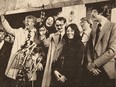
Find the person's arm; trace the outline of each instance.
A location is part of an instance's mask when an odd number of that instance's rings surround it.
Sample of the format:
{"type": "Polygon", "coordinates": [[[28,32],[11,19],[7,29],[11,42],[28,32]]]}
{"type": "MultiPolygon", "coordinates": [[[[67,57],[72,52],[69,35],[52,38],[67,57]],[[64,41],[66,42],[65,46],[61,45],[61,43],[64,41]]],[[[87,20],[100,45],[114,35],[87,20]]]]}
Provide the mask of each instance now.
{"type": "Polygon", "coordinates": [[[3,14],[1,16],[1,22],[3,26],[7,33],[14,35],[14,29],[13,29],[5,18],[3,14]]]}
{"type": "Polygon", "coordinates": [[[97,67],[101,67],[100,66],[105,64],[111,60],[116,54],[116,24],[115,24],[112,29],[109,40],[107,50],[100,56],[95,60],[94,59],[94,63],[97,67]]]}
{"type": "Polygon", "coordinates": [[[43,43],[45,47],[49,47],[50,42],[54,35],[55,34],[49,34],[51,35],[47,38],[43,40],[43,43]]]}

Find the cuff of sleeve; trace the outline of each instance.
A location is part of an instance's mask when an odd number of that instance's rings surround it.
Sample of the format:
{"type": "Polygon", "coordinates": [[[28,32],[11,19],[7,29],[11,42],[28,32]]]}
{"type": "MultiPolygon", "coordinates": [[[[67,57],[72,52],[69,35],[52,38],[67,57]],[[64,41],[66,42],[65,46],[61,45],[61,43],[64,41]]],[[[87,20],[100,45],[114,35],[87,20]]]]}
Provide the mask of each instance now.
{"type": "Polygon", "coordinates": [[[98,67],[96,68],[100,67],[101,63],[99,61],[95,60],[94,63],[95,67],[98,67]]]}

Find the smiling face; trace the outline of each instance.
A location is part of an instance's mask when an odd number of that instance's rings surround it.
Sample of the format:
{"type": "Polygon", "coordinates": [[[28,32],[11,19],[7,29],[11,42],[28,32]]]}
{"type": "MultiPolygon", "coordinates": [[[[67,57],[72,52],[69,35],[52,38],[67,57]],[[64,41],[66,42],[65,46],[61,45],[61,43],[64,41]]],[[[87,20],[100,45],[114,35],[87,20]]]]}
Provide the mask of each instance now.
{"type": "Polygon", "coordinates": [[[46,21],[46,25],[47,27],[51,27],[53,25],[54,21],[53,17],[48,17],[46,21]]]}
{"type": "Polygon", "coordinates": [[[39,53],[32,53],[32,59],[35,60],[39,57],[39,53]]]}
{"type": "Polygon", "coordinates": [[[80,24],[84,32],[85,31],[89,28],[87,27],[90,27],[90,24],[86,21],[82,21],[80,24]]]}
{"type": "Polygon", "coordinates": [[[99,14],[97,10],[95,9],[94,8],[91,12],[91,19],[98,22],[99,20],[100,15],[99,14]]]}
{"type": "Polygon", "coordinates": [[[5,32],[0,32],[0,43],[3,39],[4,41],[5,36],[5,32]]]}
{"type": "Polygon", "coordinates": [[[65,28],[65,24],[63,20],[62,21],[58,20],[56,20],[56,22],[55,26],[57,31],[62,32],[65,28]]]}
{"type": "Polygon", "coordinates": [[[33,28],[35,24],[33,19],[26,19],[25,21],[25,25],[26,27],[31,29],[32,28],[33,28]]]}
{"type": "Polygon", "coordinates": [[[39,31],[40,36],[41,36],[45,35],[47,31],[45,27],[44,26],[40,28],[39,31]]]}
{"type": "Polygon", "coordinates": [[[68,27],[66,31],[66,32],[68,39],[73,39],[74,37],[74,30],[70,27],[68,27]]]}

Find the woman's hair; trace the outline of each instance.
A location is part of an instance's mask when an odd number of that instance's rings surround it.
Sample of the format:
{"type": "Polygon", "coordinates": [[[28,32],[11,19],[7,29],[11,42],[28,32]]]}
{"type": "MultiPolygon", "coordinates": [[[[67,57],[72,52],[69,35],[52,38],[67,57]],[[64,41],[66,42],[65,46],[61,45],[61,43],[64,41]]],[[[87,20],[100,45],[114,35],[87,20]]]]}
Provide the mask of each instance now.
{"type": "Polygon", "coordinates": [[[41,55],[39,56],[45,57],[45,54],[42,48],[42,47],[37,46],[37,47],[34,48],[33,51],[35,54],[38,53],[41,55]]]}
{"type": "Polygon", "coordinates": [[[53,23],[51,27],[55,25],[55,18],[52,16],[48,16],[46,19],[45,17],[45,21],[44,19],[43,24],[46,26],[44,27],[49,27],[46,25],[46,21],[47,21],[49,17],[51,17],[53,18],[53,23]]]}
{"type": "MultiPolygon", "coordinates": [[[[70,26],[73,31],[74,29],[74,39],[79,40],[81,40],[82,39],[80,35],[80,32],[77,25],[73,23],[69,24],[66,28],[66,32],[67,30],[70,26]]],[[[68,39],[67,35],[67,31],[64,36],[65,39],[68,39]]]]}
{"type": "MultiPolygon", "coordinates": [[[[38,27],[38,31],[37,29],[38,33],[39,37],[40,35],[39,31],[42,27],[45,28],[47,30],[44,24],[42,24],[38,27]]],[[[46,34],[48,33],[47,31],[46,34]]]]}
{"type": "Polygon", "coordinates": [[[38,27],[38,31],[39,30],[43,27],[45,27],[46,28],[44,24],[42,24],[38,27]]]}
{"type": "Polygon", "coordinates": [[[49,16],[43,21],[43,25],[45,25],[45,26],[48,31],[48,37],[51,33],[55,33],[56,32],[55,25],[55,20],[54,16],[49,16]],[[53,24],[51,26],[47,26],[46,23],[46,22],[49,17],[52,17],[53,19],[53,24]]]}

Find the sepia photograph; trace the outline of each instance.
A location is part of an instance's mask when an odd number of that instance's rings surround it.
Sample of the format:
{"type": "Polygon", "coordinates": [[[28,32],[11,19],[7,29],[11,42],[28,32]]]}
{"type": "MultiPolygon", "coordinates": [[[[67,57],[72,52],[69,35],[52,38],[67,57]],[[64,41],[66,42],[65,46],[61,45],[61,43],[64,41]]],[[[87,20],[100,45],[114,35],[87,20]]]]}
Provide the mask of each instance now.
{"type": "Polygon", "coordinates": [[[0,87],[116,87],[116,0],[0,0],[0,87]]]}

